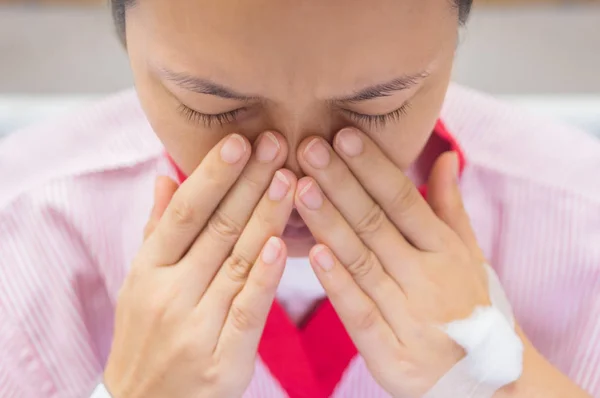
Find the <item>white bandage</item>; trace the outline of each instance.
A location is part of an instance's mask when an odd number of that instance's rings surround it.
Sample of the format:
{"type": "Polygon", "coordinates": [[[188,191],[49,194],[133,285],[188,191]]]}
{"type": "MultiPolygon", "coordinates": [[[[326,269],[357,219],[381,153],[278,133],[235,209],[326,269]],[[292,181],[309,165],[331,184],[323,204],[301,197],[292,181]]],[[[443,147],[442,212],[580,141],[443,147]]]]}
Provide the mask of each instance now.
{"type": "Polygon", "coordinates": [[[466,356],[438,381],[434,387],[425,394],[424,398],[491,398],[497,390],[515,381],[521,376],[523,365],[523,344],[515,330],[514,319],[511,307],[497,276],[491,267],[485,264],[488,275],[489,290],[492,306],[486,307],[478,307],[469,318],[452,322],[441,328],[447,335],[465,350],[466,356]]]}

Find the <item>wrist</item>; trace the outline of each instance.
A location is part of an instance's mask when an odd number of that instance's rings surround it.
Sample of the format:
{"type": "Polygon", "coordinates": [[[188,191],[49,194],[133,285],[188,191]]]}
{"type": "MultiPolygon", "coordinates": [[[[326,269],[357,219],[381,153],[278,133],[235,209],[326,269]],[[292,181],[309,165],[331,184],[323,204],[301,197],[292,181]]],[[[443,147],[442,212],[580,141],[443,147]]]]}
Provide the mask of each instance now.
{"type": "Polygon", "coordinates": [[[571,381],[542,356],[528,340],[522,331],[517,326],[517,330],[524,344],[523,372],[520,378],[515,382],[502,388],[495,393],[493,398],[561,398],[567,396],[571,398],[592,398],[571,381]]]}
{"type": "Polygon", "coordinates": [[[120,382],[120,380],[112,375],[108,368],[105,372],[101,381],[103,386],[106,391],[108,395],[107,396],[111,398],[119,398],[125,396],[123,392],[123,387],[120,382]]]}

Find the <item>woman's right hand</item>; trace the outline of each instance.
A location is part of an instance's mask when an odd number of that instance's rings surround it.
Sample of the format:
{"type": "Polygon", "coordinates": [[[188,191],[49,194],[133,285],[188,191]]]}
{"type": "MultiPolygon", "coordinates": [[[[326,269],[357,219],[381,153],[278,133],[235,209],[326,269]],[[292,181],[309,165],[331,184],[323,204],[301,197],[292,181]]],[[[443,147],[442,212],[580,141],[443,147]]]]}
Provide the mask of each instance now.
{"type": "Polygon", "coordinates": [[[105,386],[115,398],[160,398],[241,397],[252,378],[258,344],[285,265],[286,251],[281,235],[292,210],[296,181],[294,174],[287,170],[279,170],[287,156],[285,141],[274,133],[264,133],[258,140],[254,152],[246,139],[239,135],[228,136],[213,148],[198,167],[179,188],[169,188],[169,182],[158,180],[154,210],[164,202],[164,212],[156,225],[152,225],[125,281],[118,299],[114,338],[104,377],[105,386]]]}

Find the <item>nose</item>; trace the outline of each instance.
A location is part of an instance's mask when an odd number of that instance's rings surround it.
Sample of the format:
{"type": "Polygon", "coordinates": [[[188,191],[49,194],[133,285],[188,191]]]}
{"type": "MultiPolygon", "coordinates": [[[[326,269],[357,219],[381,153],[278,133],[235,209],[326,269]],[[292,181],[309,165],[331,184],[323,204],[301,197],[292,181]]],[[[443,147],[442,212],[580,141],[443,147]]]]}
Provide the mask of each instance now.
{"type": "Polygon", "coordinates": [[[305,176],[305,174],[300,166],[298,155],[298,148],[299,144],[287,142],[289,147],[288,150],[288,156],[286,161],[283,167],[293,172],[297,177],[299,179],[305,176]]]}
{"type": "Polygon", "coordinates": [[[335,133],[334,126],[328,124],[326,125],[310,125],[300,126],[299,124],[293,125],[287,124],[279,127],[278,132],[282,135],[288,146],[288,155],[284,167],[295,173],[298,178],[304,177],[305,175],[300,165],[300,158],[303,154],[299,153],[301,148],[305,148],[306,145],[302,145],[303,142],[308,141],[313,137],[321,137],[331,143],[335,133]]]}

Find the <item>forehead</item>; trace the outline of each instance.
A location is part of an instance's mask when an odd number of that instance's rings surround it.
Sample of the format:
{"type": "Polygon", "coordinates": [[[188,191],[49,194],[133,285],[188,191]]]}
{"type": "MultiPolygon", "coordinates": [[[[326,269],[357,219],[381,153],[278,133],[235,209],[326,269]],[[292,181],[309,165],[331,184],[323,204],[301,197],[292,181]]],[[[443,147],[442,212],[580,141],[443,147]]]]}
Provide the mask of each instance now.
{"type": "MultiPolygon", "coordinates": [[[[318,85],[320,80],[326,80],[330,84],[336,80],[353,80],[358,85],[372,83],[369,78],[375,74],[378,79],[393,78],[400,74],[413,74],[428,68],[445,49],[454,48],[458,17],[449,0],[177,0],[143,0],[129,14],[129,29],[136,31],[144,38],[146,56],[149,62],[167,63],[169,68],[183,70],[219,80],[252,92],[261,92],[265,87],[257,87],[270,81],[280,85],[285,81],[291,82],[298,78],[318,85]]],[[[128,44],[133,47],[140,38],[134,34],[128,44]]]]}

